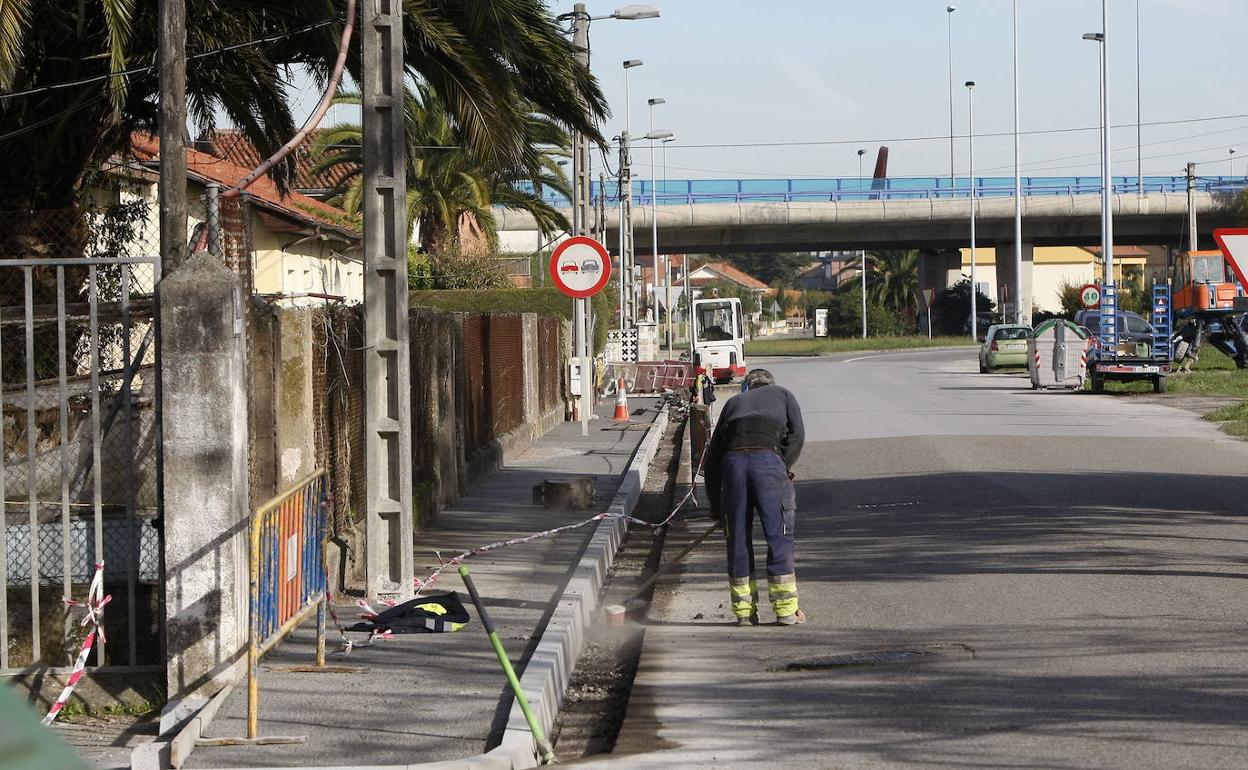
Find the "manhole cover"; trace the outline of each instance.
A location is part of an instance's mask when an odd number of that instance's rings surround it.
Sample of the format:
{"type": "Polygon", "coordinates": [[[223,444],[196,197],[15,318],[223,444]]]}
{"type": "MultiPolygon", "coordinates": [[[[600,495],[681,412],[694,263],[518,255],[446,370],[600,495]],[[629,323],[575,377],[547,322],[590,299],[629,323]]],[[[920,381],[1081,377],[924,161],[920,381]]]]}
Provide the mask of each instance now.
{"type": "Polygon", "coordinates": [[[969,659],[974,657],[971,649],[962,645],[932,645],[896,650],[873,651],[835,655],[810,657],[793,661],[786,665],[786,670],[796,671],[907,664],[950,659],[969,659]]]}

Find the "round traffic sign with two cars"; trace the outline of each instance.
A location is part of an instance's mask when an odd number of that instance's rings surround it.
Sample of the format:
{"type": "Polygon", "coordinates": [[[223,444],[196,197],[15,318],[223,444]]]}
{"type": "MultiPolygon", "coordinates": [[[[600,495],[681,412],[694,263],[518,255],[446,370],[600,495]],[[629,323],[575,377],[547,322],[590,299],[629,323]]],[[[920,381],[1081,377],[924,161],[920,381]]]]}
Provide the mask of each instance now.
{"type": "Polygon", "coordinates": [[[563,293],[575,298],[587,298],[601,291],[610,280],[610,259],[605,247],[595,240],[587,237],[577,236],[564,241],[552,253],[549,265],[550,274],[553,282],[563,293]]]}

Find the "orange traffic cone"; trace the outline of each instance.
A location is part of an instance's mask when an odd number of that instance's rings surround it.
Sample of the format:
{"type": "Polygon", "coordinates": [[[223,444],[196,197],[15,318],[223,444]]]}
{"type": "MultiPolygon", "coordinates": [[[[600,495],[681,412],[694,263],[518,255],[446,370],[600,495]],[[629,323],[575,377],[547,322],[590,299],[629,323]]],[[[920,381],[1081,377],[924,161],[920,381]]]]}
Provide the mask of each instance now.
{"type": "Polygon", "coordinates": [[[614,413],[613,420],[617,422],[630,422],[630,414],[627,402],[626,383],[625,378],[619,378],[617,382],[617,395],[614,413]]]}

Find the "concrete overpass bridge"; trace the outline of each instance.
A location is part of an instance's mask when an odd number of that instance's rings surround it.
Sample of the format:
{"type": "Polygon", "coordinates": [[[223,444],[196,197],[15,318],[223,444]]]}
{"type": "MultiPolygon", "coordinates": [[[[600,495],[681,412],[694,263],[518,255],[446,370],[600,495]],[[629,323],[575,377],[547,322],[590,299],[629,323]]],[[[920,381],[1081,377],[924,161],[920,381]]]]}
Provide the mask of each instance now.
{"type": "MultiPolygon", "coordinates": [[[[661,252],[705,254],[747,251],[813,251],[912,248],[924,251],[920,272],[924,285],[944,284],[936,279],[962,267],[957,250],[969,246],[970,188],[966,180],[956,189],[946,180],[830,180],[685,180],[660,183],[657,190],[642,182],[633,198],[633,228],[637,255],[651,254],[652,222],[657,219],[661,252]]],[[[1024,178],[1022,266],[1024,295],[1031,296],[1033,251],[1035,246],[1100,246],[1101,190],[1099,177],[1024,178]]],[[[1184,243],[1188,210],[1185,177],[1147,177],[1142,193],[1134,178],[1114,177],[1115,244],[1180,247],[1184,243]]],[[[997,283],[1013,285],[1015,259],[1013,178],[976,178],[977,245],[996,248],[997,283]]],[[[1215,248],[1211,234],[1218,227],[1244,225],[1240,201],[1246,180],[1215,177],[1198,179],[1194,199],[1201,248],[1215,248]]],[[[541,246],[532,217],[520,212],[496,211],[503,241],[514,250],[538,250],[541,246]]],[[[619,208],[608,208],[605,224],[605,242],[613,252],[618,243],[619,208]]],[[[612,184],[605,191],[608,202],[619,200],[612,184]]]]}
{"type": "MultiPolygon", "coordinates": [[[[969,246],[970,188],[966,181],[952,189],[947,179],[725,180],[685,180],[660,182],[656,194],[647,181],[639,184],[633,198],[633,228],[637,253],[650,252],[652,215],[658,220],[660,248],[667,253],[718,253],[738,251],[798,251],[903,248],[945,250],[969,246]]],[[[1100,245],[1100,179],[1093,177],[1032,177],[1023,179],[1023,242],[1033,245],[1100,245]]],[[[1142,196],[1134,178],[1114,177],[1115,243],[1141,245],[1179,245],[1186,230],[1186,179],[1182,177],[1146,177],[1142,196]]],[[[1013,247],[1013,178],[976,178],[979,245],[1013,247]]],[[[1244,178],[1199,178],[1194,200],[1203,244],[1213,248],[1210,232],[1217,227],[1240,224],[1237,200],[1244,187],[1244,178]]],[[[536,229],[531,215],[501,210],[495,213],[503,233],[531,233],[536,229]]],[[[606,241],[609,248],[618,243],[618,195],[613,183],[607,185],[606,241]]],[[[566,206],[566,200],[551,196],[550,203],[566,206]]],[[[595,199],[603,192],[595,185],[595,199]]]]}

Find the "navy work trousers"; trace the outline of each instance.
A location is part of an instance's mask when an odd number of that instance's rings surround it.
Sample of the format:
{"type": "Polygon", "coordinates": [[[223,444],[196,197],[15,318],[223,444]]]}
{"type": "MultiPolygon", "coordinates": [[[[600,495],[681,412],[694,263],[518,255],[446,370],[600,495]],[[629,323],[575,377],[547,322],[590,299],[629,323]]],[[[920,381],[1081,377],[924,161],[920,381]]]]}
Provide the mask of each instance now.
{"type": "Polygon", "coordinates": [[[794,571],[794,538],[795,492],[783,459],[772,450],[730,451],[724,455],[721,499],[728,546],[728,571],[731,578],[753,577],[755,563],[752,537],[755,511],[757,512],[767,544],[767,572],[769,576],[791,575],[794,571]]]}

